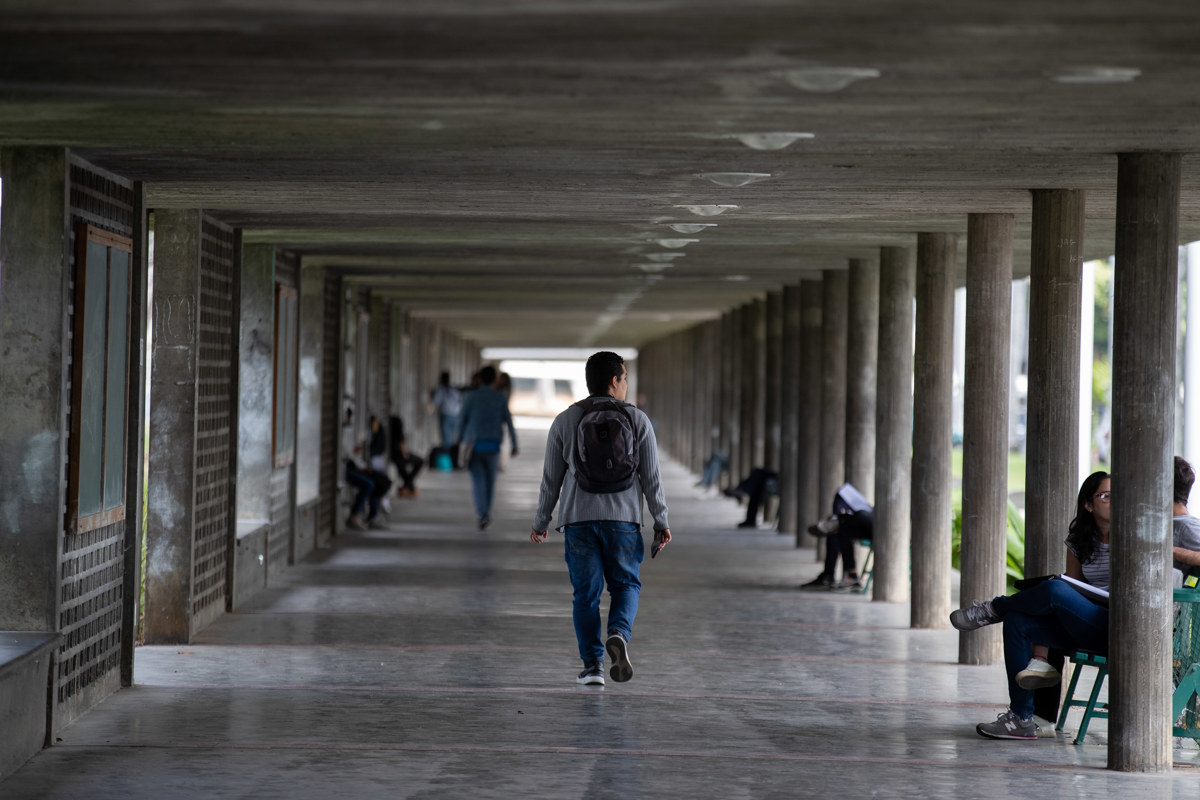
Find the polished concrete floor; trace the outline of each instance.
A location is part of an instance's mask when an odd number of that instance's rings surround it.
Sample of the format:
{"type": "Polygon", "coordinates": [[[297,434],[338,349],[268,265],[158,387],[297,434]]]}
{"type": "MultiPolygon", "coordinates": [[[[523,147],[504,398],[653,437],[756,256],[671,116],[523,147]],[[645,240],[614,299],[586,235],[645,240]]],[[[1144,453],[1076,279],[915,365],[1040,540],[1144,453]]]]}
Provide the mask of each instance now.
{"type": "Polygon", "coordinates": [[[419,500],[398,500],[386,526],[345,538],[284,574],[248,607],[219,620],[190,645],[138,649],[135,687],[119,692],[61,734],[61,739],[0,785],[2,799],[33,798],[698,798],[893,797],[900,798],[1193,797],[1197,791],[1196,749],[1178,749],[1171,775],[1129,775],[1106,771],[1106,723],[1094,724],[1083,746],[1072,746],[1073,731],[1027,743],[980,739],[974,723],[991,719],[1007,705],[1002,668],[957,666],[957,632],[908,629],[908,606],[871,602],[863,596],[803,593],[796,587],[819,572],[812,550],[797,550],[788,535],[735,529],[743,510],[725,497],[701,497],[682,467],[664,464],[675,543],[643,567],[642,603],[631,648],[634,680],[601,688],[576,686],[577,659],[561,536],[535,547],[527,538],[540,475],[543,434],[525,430],[525,450],[500,477],[494,524],[483,533],[475,528],[466,472],[423,474],[419,500]]]}

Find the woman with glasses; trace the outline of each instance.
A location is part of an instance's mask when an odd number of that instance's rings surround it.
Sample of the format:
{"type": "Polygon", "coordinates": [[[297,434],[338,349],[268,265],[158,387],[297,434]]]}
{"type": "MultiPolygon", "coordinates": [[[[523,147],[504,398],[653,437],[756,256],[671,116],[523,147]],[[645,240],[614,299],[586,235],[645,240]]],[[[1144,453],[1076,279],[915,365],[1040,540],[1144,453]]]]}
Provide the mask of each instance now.
{"type": "MultiPolygon", "coordinates": [[[[1106,652],[1108,640],[1108,607],[1093,602],[1065,581],[1049,579],[1010,596],[1001,596],[952,612],[950,621],[957,630],[971,630],[1003,621],[1004,654],[1009,683],[1010,707],[993,722],[979,724],[975,730],[984,737],[1002,739],[1037,739],[1037,728],[1033,720],[1035,689],[1059,683],[1061,676],[1047,661],[1048,649],[1106,652]]],[[[1109,535],[1111,492],[1109,473],[1098,471],[1085,478],[1077,500],[1077,514],[1070,524],[1066,544],[1066,576],[1106,590],[1109,583],[1109,535]]]]}

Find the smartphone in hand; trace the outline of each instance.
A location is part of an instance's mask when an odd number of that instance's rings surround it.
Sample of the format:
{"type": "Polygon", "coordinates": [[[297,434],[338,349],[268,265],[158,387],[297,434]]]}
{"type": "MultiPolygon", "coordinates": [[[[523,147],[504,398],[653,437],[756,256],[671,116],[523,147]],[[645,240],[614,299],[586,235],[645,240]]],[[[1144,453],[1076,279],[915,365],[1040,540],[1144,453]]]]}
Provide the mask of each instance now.
{"type": "Polygon", "coordinates": [[[652,559],[656,557],[657,553],[663,548],[663,543],[660,537],[655,536],[651,554],[652,559]]]}

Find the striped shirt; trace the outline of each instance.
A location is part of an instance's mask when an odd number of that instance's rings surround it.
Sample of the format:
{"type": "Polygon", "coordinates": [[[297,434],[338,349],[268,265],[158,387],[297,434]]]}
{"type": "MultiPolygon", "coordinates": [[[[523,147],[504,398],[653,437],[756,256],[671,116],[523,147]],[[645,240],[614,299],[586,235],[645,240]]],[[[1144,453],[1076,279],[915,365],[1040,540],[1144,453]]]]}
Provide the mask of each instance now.
{"type": "Polygon", "coordinates": [[[589,493],[578,486],[573,471],[576,427],[584,411],[573,404],[555,418],[548,435],[538,506],[532,526],[535,531],[547,531],[556,503],[559,508],[557,531],[576,523],[603,521],[626,522],[642,525],[643,495],[654,519],[654,531],[668,529],[668,513],[659,466],[655,436],[650,422],[645,413],[635,407],[627,408],[633,421],[639,452],[638,479],[627,490],[609,494],[589,493]]]}
{"type": "MultiPolygon", "coordinates": [[[[1099,588],[1108,589],[1109,585],[1109,543],[1096,541],[1091,559],[1081,565],[1083,576],[1086,583],[1099,588]]],[[[1069,544],[1068,549],[1079,558],[1069,544]]]]}

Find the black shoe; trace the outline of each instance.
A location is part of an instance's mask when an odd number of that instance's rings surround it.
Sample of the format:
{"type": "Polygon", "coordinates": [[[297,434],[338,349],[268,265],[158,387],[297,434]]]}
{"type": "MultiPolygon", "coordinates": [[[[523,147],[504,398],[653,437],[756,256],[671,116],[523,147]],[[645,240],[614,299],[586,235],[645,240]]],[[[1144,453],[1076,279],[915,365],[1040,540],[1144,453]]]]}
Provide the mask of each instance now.
{"type": "Polygon", "coordinates": [[[746,493],[734,487],[723,489],[722,493],[726,496],[735,499],[740,503],[744,501],[747,496],[746,493]]]}
{"type": "Polygon", "coordinates": [[[756,521],[751,520],[747,520],[740,523],[737,527],[740,529],[757,529],[757,525],[756,521]]]}
{"type": "Polygon", "coordinates": [[[800,585],[800,590],[815,591],[828,591],[832,589],[834,582],[822,574],[811,581],[800,585]]]}
{"type": "Polygon", "coordinates": [[[490,523],[490,517],[484,516],[480,518],[478,524],[479,530],[483,530],[487,528],[490,523]]]}
{"type": "Polygon", "coordinates": [[[633,675],[633,668],[628,656],[627,642],[621,635],[613,633],[609,636],[606,642],[606,649],[611,662],[610,677],[617,682],[624,682],[630,680],[633,675]]]}
{"type": "Polygon", "coordinates": [[[584,685],[594,685],[605,686],[605,681],[603,671],[603,662],[599,661],[593,662],[586,662],[583,670],[577,677],[577,683],[584,685]]]}

